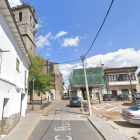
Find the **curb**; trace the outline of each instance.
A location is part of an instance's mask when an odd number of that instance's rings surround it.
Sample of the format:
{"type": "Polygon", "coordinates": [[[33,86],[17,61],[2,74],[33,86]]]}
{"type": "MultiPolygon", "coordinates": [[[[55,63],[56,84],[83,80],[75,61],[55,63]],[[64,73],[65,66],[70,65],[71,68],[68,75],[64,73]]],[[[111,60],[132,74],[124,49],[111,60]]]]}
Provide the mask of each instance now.
{"type": "Polygon", "coordinates": [[[87,116],[87,118],[89,121],[101,135],[104,139],[104,140],[108,140],[106,136],[96,127],[96,124],[95,126],[93,122],[92,124],[92,120],[91,122],[90,120],[87,116]]]}
{"type": "Polygon", "coordinates": [[[40,116],[40,117],[33,128],[32,129],[29,133],[25,140],[28,140],[33,132],[35,128],[43,116],[44,115],[40,116]]]}

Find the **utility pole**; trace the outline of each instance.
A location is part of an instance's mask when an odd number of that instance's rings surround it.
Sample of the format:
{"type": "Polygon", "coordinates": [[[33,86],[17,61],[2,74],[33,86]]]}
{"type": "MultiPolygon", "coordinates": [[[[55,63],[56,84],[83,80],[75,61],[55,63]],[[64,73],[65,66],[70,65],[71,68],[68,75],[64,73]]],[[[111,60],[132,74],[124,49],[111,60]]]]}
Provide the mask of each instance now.
{"type": "Polygon", "coordinates": [[[86,89],[88,100],[89,111],[90,115],[92,115],[91,104],[90,103],[89,92],[87,80],[86,72],[84,59],[84,55],[83,54],[81,58],[82,58],[84,72],[85,78],[86,89]]]}

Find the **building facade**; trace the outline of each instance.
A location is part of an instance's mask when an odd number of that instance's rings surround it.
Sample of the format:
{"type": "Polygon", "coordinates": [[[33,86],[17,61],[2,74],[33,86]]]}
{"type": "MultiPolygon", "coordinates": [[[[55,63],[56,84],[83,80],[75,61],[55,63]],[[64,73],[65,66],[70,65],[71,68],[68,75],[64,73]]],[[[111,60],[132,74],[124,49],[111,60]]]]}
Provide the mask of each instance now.
{"type": "Polygon", "coordinates": [[[36,54],[36,32],[37,34],[36,27],[37,21],[35,17],[35,11],[36,11],[34,7],[29,5],[29,3],[28,1],[25,5],[24,3],[21,5],[17,5],[16,7],[12,7],[12,11],[14,15],[16,21],[20,31],[25,44],[27,46],[27,50],[31,52],[34,57],[36,54]]]}
{"type": "MultiPolygon", "coordinates": [[[[139,67],[128,67],[110,68],[104,67],[104,65],[101,66],[103,67],[96,67],[86,68],[87,78],[88,85],[89,91],[90,92],[92,93],[92,99],[97,100],[99,99],[99,95],[101,100],[103,99],[103,95],[109,93],[107,94],[112,94],[116,96],[117,96],[120,94],[127,94],[132,95],[132,93],[131,86],[132,83],[133,92],[140,92],[140,86],[138,77],[136,72],[138,68],[139,67]],[[127,74],[128,70],[131,74],[130,77],[127,74]],[[131,77],[131,84],[130,83],[130,79],[131,77]],[[98,83],[97,81],[98,79],[98,83]]],[[[70,85],[72,88],[72,89],[77,91],[77,96],[82,97],[80,96],[84,97],[86,89],[85,84],[84,72],[83,69],[73,69],[73,70],[69,75],[69,79],[70,85]]]]}
{"type": "Polygon", "coordinates": [[[112,94],[116,96],[120,94],[132,94],[131,85],[132,83],[133,92],[135,92],[140,91],[139,86],[139,82],[136,71],[137,71],[138,67],[119,67],[117,68],[105,68],[104,70],[106,77],[107,85],[107,89],[108,93],[112,94]],[[128,70],[131,74],[130,76],[126,73],[128,73],[128,70]],[[130,84],[130,80],[131,78],[131,82],[130,84]]]}
{"type": "Polygon", "coordinates": [[[28,82],[28,75],[29,65],[31,65],[31,62],[25,45],[17,25],[13,14],[9,5],[8,0],[1,0],[0,3],[0,135],[7,135],[16,125],[20,120],[20,116],[25,116],[27,109],[28,82]]]}

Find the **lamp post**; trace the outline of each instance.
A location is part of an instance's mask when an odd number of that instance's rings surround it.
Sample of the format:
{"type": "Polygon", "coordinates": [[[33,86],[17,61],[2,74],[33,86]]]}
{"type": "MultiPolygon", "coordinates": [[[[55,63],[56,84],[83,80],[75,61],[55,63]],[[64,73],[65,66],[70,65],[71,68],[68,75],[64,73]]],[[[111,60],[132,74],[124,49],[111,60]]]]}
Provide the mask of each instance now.
{"type": "Polygon", "coordinates": [[[33,84],[33,90],[32,101],[32,112],[34,110],[34,106],[33,105],[34,105],[34,101],[33,100],[34,100],[33,95],[34,97],[34,86],[35,78],[33,76],[32,80],[33,84]]]}
{"type": "MultiPolygon", "coordinates": [[[[101,103],[100,99],[99,90],[99,86],[98,88],[98,93],[99,99],[99,103],[101,103]]],[[[99,80],[97,78],[96,82],[98,87],[99,80]]]]}
{"type": "Polygon", "coordinates": [[[131,89],[133,98],[135,104],[136,106],[136,100],[133,90],[131,79],[131,73],[128,69],[127,74],[130,80],[131,89]]]}

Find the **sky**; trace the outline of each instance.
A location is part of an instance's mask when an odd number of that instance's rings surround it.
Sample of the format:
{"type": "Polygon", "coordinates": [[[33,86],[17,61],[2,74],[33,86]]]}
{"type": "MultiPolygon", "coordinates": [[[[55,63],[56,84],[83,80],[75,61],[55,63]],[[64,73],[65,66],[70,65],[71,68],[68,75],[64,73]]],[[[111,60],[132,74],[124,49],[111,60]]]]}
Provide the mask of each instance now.
{"type": "MultiPolygon", "coordinates": [[[[112,0],[43,0],[39,1],[31,0],[24,0],[24,3],[29,2],[30,6],[34,6],[36,10],[36,18],[38,22],[37,27],[36,43],[37,47],[37,53],[40,53],[46,60],[49,59],[49,61],[54,62],[61,63],[77,59],[79,59],[82,54],[86,54],[94,39],[102,23],[105,16],[110,5],[112,0]]],[[[106,20],[98,36],[91,49],[85,58],[86,67],[93,67],[100,66],[100,63],[103,63],[105,67],[115,67],[140,66],[140,10],[139,6],[140,4],[140,0],[114,0],[113,4],[106,20]]],[[[82,61],[80,60],[70,63],[60,64],[60,70],[63,75],[65,85],[69,85],[68,76],[69,72],[74,68],[82,68],[82,61]]],[[[18,5],[20,5],[23,1],[17,0],[9,0],[11,7],[18,5]]],[[[140,71],[139,67],[137,72],[140,71]]]]}

